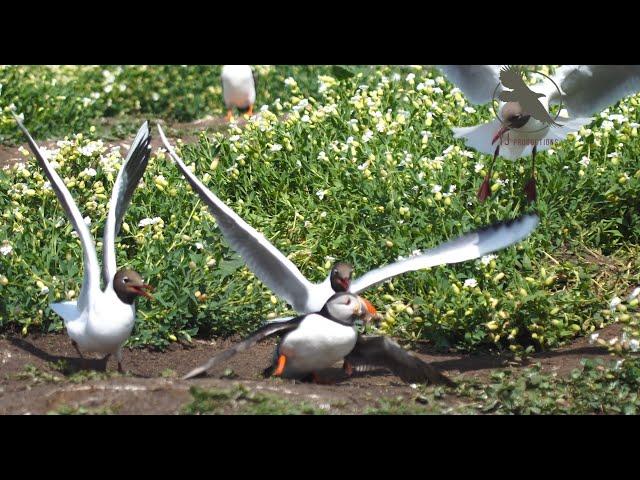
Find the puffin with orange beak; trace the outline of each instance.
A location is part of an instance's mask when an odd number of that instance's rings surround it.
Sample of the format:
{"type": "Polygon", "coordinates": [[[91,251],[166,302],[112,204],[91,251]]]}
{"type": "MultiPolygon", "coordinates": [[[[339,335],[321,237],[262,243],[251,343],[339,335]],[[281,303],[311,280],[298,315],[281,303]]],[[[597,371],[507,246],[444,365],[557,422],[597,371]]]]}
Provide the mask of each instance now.
{"type": "Polygon", "coordinates": [[[131,334],[135,321],[135,300],[141,296],[152,299],[151,286],[145,283],[138,273],[129,269],[117,269],[115,247],[115,241],[131,198],[147,166],[151,150],[150,145],[151,137],[147,122],[142,125],[132,144],[114,185],[107,219],[104,231],[102,276],[93,238],[80,211],[65,184],[16,115],[16,122],[27,138],[30,149],[43,169],[67,216],[79,238],[83,249],[84,277],[78,300],[50,304],[50,308],[62,317],[72,344],[83,360],[82,351],[106,354],[105,361],[113,354],[118,362],[118,371],[122,371],[122,347],[131,334]],[[101,276],[104,286],[100,285],[101,276]]]}
{"type": "Polygon", "coordinates": [[[433,383],[454,386],[454,382],[418,357],[406,351],[395,342],[384,336],[361,336],[354,327],[354,322],[367,314],[358,296],[347,292],[333,294],[319,312],[303,315],[283,322],[267,324],[243,341],[213,357],[205,364],[189,372],[182,379],[194,378],[225,362],[238,353],[245,351],[264,339],[277,335],[284,335],[278,345],[274,363],[264,371],[264,375],[303,380],[309,379],[316,383],[330,383],[319,377],[319,372],[332,366],[342,360],[362,370],[378,367],[386,368],[407,382],[433,383]]]}

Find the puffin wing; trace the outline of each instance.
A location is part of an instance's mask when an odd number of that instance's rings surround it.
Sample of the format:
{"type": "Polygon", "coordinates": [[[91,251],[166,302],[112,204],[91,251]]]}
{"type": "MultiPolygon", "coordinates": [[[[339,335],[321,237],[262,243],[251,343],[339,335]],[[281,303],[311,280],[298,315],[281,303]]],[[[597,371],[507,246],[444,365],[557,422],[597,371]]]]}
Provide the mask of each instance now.
{"type": "Polygon", "coordinates": [[[349,363],[358,371],[365,370],[372,367],[383,367],[388,369],[404,381],[410,383],[415,382],[441,384],[454,387],[455,383],[439,371],[410,352],[405,350],[393,340],[384,336],[368,336],[360,335],[352,352],[345,358],[345,362],[349,363]]]}
{"type": "Polygon", "coordinates": [[[108,216],[106,222],[103,238],[103,279],[105,287],[112,280],[117,271],[115,247],[115,238],[118,234],[126,211],[130,203],[133,194],[147,166],[151,151],[150,143],[152,138],[146,120],[139,130],[130,148],[127,156],[120,170],[113,187],[108,216]]]}
{"type": "Polygon", "coordinates": [[[555,85],[550,81],[545,81],[543,88],[550,101],[556,103],[562,102],[571,116],[578,117],[587,117],[617,102],[627,96],[640,91],[640,65],[564,65],[557,70],[556,74],[552,77],[555,85]],[[556,85],[562,92],[561,96],[556,85]]]}
{"type": "Polygon", "coordinates": [[[440,70],[446,75],[448,79],[458,87],[472,103],[479,104],[483,104],[492,101],[495,92],[500,93],[504,88],[501,84],[500,77],[500,66],[496,65],[439,65],[440,70]]]}
{"type": "Polygon", "coordinates": [[[50,182],[51,186],[59,200],[61,205],[79,237],[83,249],[84,275],[81,293],[77,303],[78,309],[83,310],[88,304],[88,298],[91,291],[100,291],[100,269],[93,238],[78,208],[65,184],[58,174],[45,157],[32,137],[18,117],[14,114],[15,119],[19,127],[27,138],[29,147],[41,166],[50,182]]]}
{"type": "Polygon", "coordinates": [[[303,310],[313,290],[322,287],[310,283],[292,262],[275,247],[262,235],[244,221],[230,208],[226,205],[198,179],[177,155],[167,140],[161,127],[157,125],[161,138],[169,154],[192,187],[208,206],[224,236],[234,250],[242,257],[246,264],[265,285],[299,311],[303,310]]]}
{"type": "Polygon", "coordinates": [[[232,347],[216,355],[203,365],[192,370],[181,378],[186,379],[193,378],[202,374],[213,367],[225,362],[238,353],[242,352],[250,348],[260,341],[271,336],[294,330],[306,316],[303,315],[289,320],[276,323],[268,323],[259,329],[246,339],[238,343],[232,347]]]}
{"type": "Polygon", "coordinates": [[[445,243],[429,251],[371,271],[352,282],[350,292],[358,294],[364,290],[386,280],[407,272],[440,265],[457,263],[478,258],[484,255],[503,249],[520,241],[528,236],[537,226],[540,218],[535,214],[528,214],[511,221],[498,223],[482,229],[468,233],[458,238],[445,243]]]}

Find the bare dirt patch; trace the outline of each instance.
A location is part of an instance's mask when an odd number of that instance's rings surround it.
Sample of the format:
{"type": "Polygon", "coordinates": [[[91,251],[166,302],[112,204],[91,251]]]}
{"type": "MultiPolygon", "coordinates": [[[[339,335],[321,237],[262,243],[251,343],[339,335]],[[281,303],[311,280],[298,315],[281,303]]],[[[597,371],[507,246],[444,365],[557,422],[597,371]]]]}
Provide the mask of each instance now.
{"type": "MultiPolygon", "coordinates": [[[[189,389],[194,386],[220,391],[243,387],[252,392],[271,395],[295,404],[304,403],[327,413],[360,413],[386,400],[415,405],[417,396],[416,390],[384,370],[346,376],[338,366],[323,373],[325,378],[336,383],[329,385],[319,385],[272,378],[264,379],[260,373],[271,361],[275,343],[270,341],[259,344],[254,348],[231,359],[227,364],[209,372],[209,377],[183,381],[179,377],[231,344],[233,340],[197,341],[190,345],[175,344],[164,352],[141,349],[126,350],[124,362],[127,375],[114,374],[116,365],[111,359],[106,366],[109,372],[104,373],[104,362],[92,358],[83,366],[65,334],[31,335],[24,337],[12,333],[0,337],[0,414],[87,413],[148,414],[178,414],[193,398],[189,389]],[[77,372],[82,368],[95,370],[77,372]]],[[[441,354],[427,347],[418,349],[418,355],[455,379],[472,378],[482,381],[498,368],[520,368],[539,362],[543,370],[564,375],[579,367],[583,358],[612,358],[605,349],[589,345],[587,338],[580,338],[564,348],[537,354],[523,362],[514,362],[512,357],[486,354],[441,354]]],[[[621,325],[614,324],[600,331],[600,338],[608,339],[621,334],[621,325]]],[[[444,401],[453,405],[461,401],[454,396],[448,396],[444,401]]],[[[223,412],[234,413],[229,405],[223,412]]]]}

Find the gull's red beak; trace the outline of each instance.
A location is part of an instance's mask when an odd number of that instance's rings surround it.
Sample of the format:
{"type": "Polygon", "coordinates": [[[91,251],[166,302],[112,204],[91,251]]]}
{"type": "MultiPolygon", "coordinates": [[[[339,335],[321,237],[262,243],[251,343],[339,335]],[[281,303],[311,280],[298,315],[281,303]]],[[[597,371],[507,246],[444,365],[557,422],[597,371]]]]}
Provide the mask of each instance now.
{"type": "Polygon", "coordinates": [[[146,284],[142,284],[142,285],[131,286],[131,287],[136,294],[140,295],[152,300],[155,300],[153,296],[149,293],[148,294],[148,290],[153,291],[153,287],[150,285],[146,284]]]}
{"type": "Polygon", "coordinates": [[[505,133],[510,130],[510,127],[506,125],[503,125],[502,127],[493,138],[491,144],[493,145],[497,140],[501,138],[504,134],[505,133]]]}

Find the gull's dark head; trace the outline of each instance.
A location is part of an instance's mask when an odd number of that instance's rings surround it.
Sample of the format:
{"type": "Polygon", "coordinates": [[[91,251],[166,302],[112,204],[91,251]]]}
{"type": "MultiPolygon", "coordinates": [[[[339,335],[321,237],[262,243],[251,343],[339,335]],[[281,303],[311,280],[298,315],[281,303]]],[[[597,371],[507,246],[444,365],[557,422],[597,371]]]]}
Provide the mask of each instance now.
{"type": "Polygon", "coordinates": [[[336,292],[345,292],[349,290],[352,276],[353,272],[353,268],[350,264],[343,262],[337,262],[333,267],[330,274],[330,280],[332,289],[336,292]]]}
{"type": "Polygon", "coordinates": [[[521,128],[529,121],[531,115],[525,113],[518,102],[506,102],[501,109],[501,116],[502,126],[492,139],[492,145],[503,136],[509,130],[521,128]]]}
{"type": "Polygon", "coordinates": [[[511,129],[515,129],[523,127],[527,123],[531,116],[525,113],[521,107],[520,103],[516,102],[506,102],[502,109],[502,121],[511,129]]]}
{"type": "Polygon", "coordinates": [[[113,282],[113,287],[119,299],[126,304],[133,304],[135,300],[138,296],[144,296],[153,300],[153,296],[147,290],[153,290],[151,286],[145,283],[141,276],[133,270],[124,268],[120,270],[115,274],[113,282]]]}

